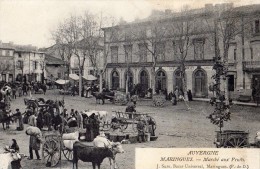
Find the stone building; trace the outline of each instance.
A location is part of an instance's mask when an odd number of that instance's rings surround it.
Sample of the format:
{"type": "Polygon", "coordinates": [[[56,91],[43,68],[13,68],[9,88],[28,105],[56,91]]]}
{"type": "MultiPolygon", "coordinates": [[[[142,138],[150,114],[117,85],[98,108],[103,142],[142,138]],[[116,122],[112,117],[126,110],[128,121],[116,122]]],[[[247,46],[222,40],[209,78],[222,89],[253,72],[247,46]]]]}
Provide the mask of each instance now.
{"type": "Polygon", "coordinates": [[[183,30],[187,29],[187,23],[193,23],[189,26],[194,30],[185,38],[189,37],[189,46],[184,48],[188,52],[184,62],[185,66],[185,78],[187,82],[187,89],[191,90],[194,97],[209,97],[213,94],[209,90],[209,84],[214,82],[212,75],[216,72],[212,69],[214,63],[213,59],[216,55],[216,45],[221,45],[219,49],[223,52],[221,41],[217,44],[215,43],[214,38],[216,34],[215,23],[218,14],[227,11],[235,12],[239,15],[234,15],[237,19],[237,29],[242,31],[234,37],[229,43],[228,56],[228,62],[229,66],[228,73],[228,89],[233,97],[237,97],[241,89],[251,89],[252,85],[259,85],[260,79],[259,72],[259,35],[259,19],[260,5],[254,5],[237,7],[233,7],[233,4],[218,4],[214,6],[210,4],[205,5],[205,8],[189,10],[184,12],[176,13],[167,10],[164,12],[154,12],[149,18],[128,23],[123,23],[113,27],[102,28],[105,34],[105,50],[109,52],[107,60],[106,78],[109,88],[113,89],[126,88],[127,78],[128,73],[128,85],[130,89],[135,84],[141,84],[144,91],[154,86],[156,90],[163,90],[167,89],[168,93],[177,87],[181,89],[182,81],[180,75],[180,37],[175,31],[181,23],[183,30]],[[155,72],[153,75],[153,64],[156,63],[155,72]],[[159,36],[162,31],[166,32],[160,38],[159,36]],[[154,30],[155,27],[160,30],[155,33],[154,30]],[[142,40],[140,37],[146,37],[142,40]],[[155,48],[158,48],[155,53],[155,48]],[[155,56],[157,61],[155,62],[155,56]]]}
{"type": "MultiPolygon", "coordinates": [[[[95,47],[96,54],[95,55],[97,66],[96,66],[93,66],[93,64],[91,62],[89,54],[85,56],[85,61],[83,69],[83,77],[88,75],[92,75],[96,76],[95,69],[98,67],[99,71],[103,69],[104,61],[104,50],[103,39],[101,39],[95,47]]],[[[61,56],[62,52],[62,48],[58,47],[60,46],[56,44],[54,45],[44,49],[41,49],[41,51],[43,51],[47,54],[59,59],[63,60],[67,60],[68,58],[66,55],[64,58],[61,56]]],[[[79,75],[79,60],[77,56],[72,52],[71,53],[70,60],[63,63],[67,64],[69,63],[69,69],[70,67],[69,74],[75,74],[79,75]]],[[[81,64],[82,66],[83,55],[82,57],[80,57],[81,64]]],[[[81,50],[79,46],[78,50],[80,54],[80,52],[81,50]]],[[[82,49],[83,52],[83,50],[87,51],[87,49],[82,49]]],[[[81,41],[79,44],[82,43],[81,41]]],[[[68,75],[67,73],[66,77],[68,75]]],[[[67,66],[68,68],[68,65],[66,65],[67,66]]]]}
{"type": "Polygon", "coordinates": [[[29,82],[36,81],[42,81],[43,79],[43,73],[45,70],[44,65],[45,67],[45,55],[43,52],[39,52],[35,46],[29,45],[18,45],[11,43],[13,42],[5,43],[0,42],[0,44],[1,62],[6,61],[0,69],[1,69],[1,80],[4,81],[8,82],[15,81],[25,81],[29,82]],[[7,72],[6,67],[8,67],[8,71],[7,72]]]}
{"type": "Polygon", "coordinates": [[[47,54],[45,56],[45,61],[46,65],[45,67],[46,73],[45,78],[51,81],[54,81],[58,79],[64,79],[65,77],[65,64],[63,60],[57,58],[47,54]]]}

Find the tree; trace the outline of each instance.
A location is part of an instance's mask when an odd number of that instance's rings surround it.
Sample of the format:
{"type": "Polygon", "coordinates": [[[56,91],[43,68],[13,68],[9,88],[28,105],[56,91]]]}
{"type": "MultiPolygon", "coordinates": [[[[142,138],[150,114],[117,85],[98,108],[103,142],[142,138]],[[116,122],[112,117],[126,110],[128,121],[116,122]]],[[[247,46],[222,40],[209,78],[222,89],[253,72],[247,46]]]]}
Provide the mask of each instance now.
{"type": "Polygon", "coordinates": [[[95,31],[99,32],[96,35],[95,40],[93,37],[93,40],[90,46],[89,55],[89,60],[91,64],[94,69],[94,74],[98,76],[99,78],[99,90],[101,93],[102,89],[102,85],[104,73],[106,72],[107,64],[107,59],[110,53],[110,51],[111,43],[105,43],[114,41],[117,37],[118,35],[117,30],[114,26],[116,21],[114,18],[107,18],[109,17],[102,18],[102,14],[99,22],[99,26],[98,30],[95,31]],[[111,27],[107,28],[102,28],[109,25],[111,24],[111,27]],[[109,35],[105,33],[108,28],[109,30],[109,35]]]}
{"type": "Polygon", "coordinates": [[[208,117],[211,121],[215,125],[219,126],[221,132],[221,130],[224,125],[224,121],[231,120],[230,116],[231,114],[229,110],[231,101],[229,97],[228,88],[228,63],[230,44],[234,41],[236,37],[242,37],[242,39],[250,32],[252,19],[245,21],[244,19],[246,15],[238,10],[235,10],[235,8],[232,8],[225,11],[219,11],[213,14],[209,13],[211,16],[211,20],[207,20],[209,28],[215,32],[212,37],[212,41],[215,48],[215,57],[213,58],[214,64],[213,68],[216,72],[212,77],[216,82],[209,87],[215,93],[215,97],[211,98],[210,104],[215,105],[215,110],[208,117]],[[224,88],[225,89],[221,88],[221,84],[224,84],[224,88]]]}
{"type": "Polygon", "coordinates": [[[181,16],[177,17],[176,18],[175,20],[168,25],[170,37],[173,39],[173,49],[176,61],[179,63],[179,68],[180,76],[182,80],[182,86],[178,87],[183,90],[185,99],[185,103],[188,108],[189,110],[190,108],[186,101],[188,100],[187,93],[187,84],[185,72],[186,68],[185,63],[188,53],[193,44],[193,43],[192,39],[197,30],[198,24],[196,26],[196,19],[193,15],[192,18],[190,13],[189,15],[188,9],[189,11],[188,7],[184,7],[181,12],[181,16]]]}
{"type": "MultiPolygon", "coordinates": [[[[67,77],[63,77],[66,79],[70,78],[68,77],[71,69],[71,58],[73,54],[73,47],[72,45],[73,41],[72,34],[72,30],[71,32],[72,27],[69,19],[68,19],[61,22],[60,22],[58,26],[55,30],[51,32],[52,36],[52,38],[55,42],[55,49],[62,60],[64,61],[66,69],[67,69],[67,77]]],[[[65,76],[65,73],[64,74],[65,76]]]]}
{"type": "Polygon", "coordinates": [[[165,39],[167,36],[167,30],[166,28],[160,20],[153,20],[148,23],[148,26],[141,24],[138,23],[134,25],[131,29],[134,36],[134,40],[138,41],[141,46],[142,44],[151,55],[152,57],[152,69],[151,84],[153,91],[154,92],[155,92],[155,88],[156,68],[158,61],[162,61],[165,57],[164,52],[165,51],[164,47],[165,43],[165,39]]]}
{"type": "Polygon", "coordinates": [[[54,32],[53,36],[57,43],[59,47],[59,51],[62,58],[67,64],[69,70],[70,66],[71,57],[74,56],[78,59],[79,79],[79,95],[81,95],[82,87],[82,78],[85,64],[86,60],[90,57],[95,53],[100,33],[99,25],[97,24],[95,16],[87,12],[86,12],[81,16],[72,15],[59,26],[56,32],[54,32]]]}

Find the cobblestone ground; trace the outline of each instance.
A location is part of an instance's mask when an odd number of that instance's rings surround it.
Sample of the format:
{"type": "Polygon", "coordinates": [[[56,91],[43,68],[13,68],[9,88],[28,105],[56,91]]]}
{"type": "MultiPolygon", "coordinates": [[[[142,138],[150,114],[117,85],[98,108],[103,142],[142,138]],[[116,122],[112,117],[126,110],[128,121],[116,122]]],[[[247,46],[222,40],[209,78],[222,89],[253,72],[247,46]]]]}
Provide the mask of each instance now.
{"type": "MultiPolygon", "coordinates": [[[[162,147],[167,148],[176,147],[180,148],[191,147],[195,148],[198,147],[215,147],[213,143],[215,136],[215,132],[219,129],[210,123],[209,119],[205,118],[214,108],[205,102],[190,102],[189,104],[192,109],[187,111],[186,107],[182,101],[176,106],[172,106],[169,102],[162,108],[157,108],[152,106],[151,101],[139,101],[137,104],[137,111],[142,112],[154,113],[154,117],[157,123],[157,128],[156,133],[159,137],[157,141],[143,143],[129,144],[124,144],[123,146],[126,153],[117,155],[117,162],[119,169],[135,169],[135,148],[143,148],[150,147],[157,148],[162,147]]],[[[252,142],[256,133],[260,128],[259,122],[260,118],[259,108],[253,107],[233,106],[231,110],[232,114],[232,120],[226,123],[224,129],[241,130],[250,131],[250,142],[252,142]]],[[[65,104],[67,109],[84,110],[88,109],[95,110],[107,110],[111,116],[113,110],[119,110],[124,111],[126,106],[114,105],[107,100],[105,105],[97,105],[94,98],[83,98],[79,97],[65,96],[65,104]]],[[[15,131],[15,127],[14,123],[9,130],[5,131],[0,126],[0,147],[9,144],[9,141],[13,138],[17,139],[18,145],[19,143],[21,153],[28,155],[28,145],[29,139],[23,131],[15,131]]],[[[39,169],[46,168],[43,161],[23,159],[22,163],[23,169],[39,169]]],[[[25,108],[23,99],[26,97],[21,97],[12,101],[11,110],[18,108],[23,112],[25,108]]],[[[34,95],[34,97],[41,97],[47,99],[62,99],[63,96],[60,96],[57,91],[48,91],[46,95],[34,95]]],[[[62,154],[62,159],[60,164],[56,168],[64,168],[72,169],[72,162],[66,161],[62,154]]],[[[87,163],[79,162],[79,169],[88,168],[92,168],[91,163],[87,163]]],[[[101,167],[102,169],[109,168],[109,161],[105,159],[101,167]]]]}

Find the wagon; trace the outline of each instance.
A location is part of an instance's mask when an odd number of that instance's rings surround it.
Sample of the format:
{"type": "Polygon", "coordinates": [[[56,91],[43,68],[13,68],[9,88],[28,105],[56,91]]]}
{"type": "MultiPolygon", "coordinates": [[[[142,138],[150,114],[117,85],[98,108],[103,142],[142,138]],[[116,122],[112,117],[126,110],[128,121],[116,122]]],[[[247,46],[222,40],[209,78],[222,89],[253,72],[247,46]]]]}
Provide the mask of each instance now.
{"type": "Polygon", "coordinates": [[[214,143],[218,149],[219,148],[221,147],[228,148],[243,148],[250,147],[249,138],[249,132],[234,130],[225,130],[223,131],[216,131],[216,138],[214,143]]]}
{"type": "Polygon", "coordinates": [[[26,98],[25,97],[24,102],[28,109],[32,109],[38,111],[38,108],[47,108],[48,106],[49,105],[45,103],[44,99],[41,98],[37,99],[30,99],[26,98]]]}
{"type": "MultiPolygon", "coordinates": [[[[118,120],[118,125],[117,125],[120,129],[122,131],[126,130],[130,124],[132,126],[132,130],[135,132],[137,132],[137,125],[138,121],[142,118],[147,121],[150,119],[154,122],[154,131],[156,128],[156,123],[155,119],[151,116],[149,115],[154,113],[150,113],[132,112],[128,112],[116,111],[112,111],[116,113],[116,117],[118,120]]],[[[117,129],[110,123],[106,124],[110,126],[110,127],[107,128],[117,129]]]]}
{"type": "Polygon", "coordinates": [[[105,93],[105,98],[109,99],[110,101],[116,104],[125,105],[128,103],[129,99],[127,95],[128,94],[126,94],[123,92],[117,91],[113,96],[109,95],[109,91],[107,94],[105,91],[104,95],[105,93]]]}
{"type": "Polygon", "coordinates": [[[65,146],[64,145],[63,140],[61,134],[57,133],[50,133],[45,135],[45,140],[42,147],[42,155],[44,162],[45,163],[47,167],[54,167],[58,164],[61,159],[61,154],[63,154],[65,158],[69,161],[72,161],[73,159],[73,150],[65,146]]]}

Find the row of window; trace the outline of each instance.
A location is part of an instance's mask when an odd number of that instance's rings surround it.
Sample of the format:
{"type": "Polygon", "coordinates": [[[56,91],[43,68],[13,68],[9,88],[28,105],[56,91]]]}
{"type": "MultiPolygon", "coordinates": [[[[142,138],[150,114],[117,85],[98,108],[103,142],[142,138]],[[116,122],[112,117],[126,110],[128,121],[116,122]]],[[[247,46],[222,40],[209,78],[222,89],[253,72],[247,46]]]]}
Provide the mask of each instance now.
{"type": "Polygon", "coordinates": [[[3,81],[8,82],[6,81],[10,82],[13,81],[13,74],[1,74],[1,81],[3,81]],[[8,76],[8,81],[7,79],[8,76]]]}
{"type": "Polygon", "coordinates": [[[6,50],[0,49],[0,56],[12,56],[12,50],[6,50]]]}
{"type": "MultiPolygon", "coordinates": [[[[197,96],[205,96],[207,93],[207,75],[205,71],[201,69],[199,69],[195,71],[193,76],[194,80],[194,92],[195,92],[197,96]]],[[[166,71],[160,70],[156,72],[156,79],[155,84],[157,92],[158,91],[163,91],[168,88],[167,87],[167,76],[165,72],[166,71]]],[[[143,91],[146,91],[149,87],[149,80],[150,78],[148,72],[145,70],[141,70],[139,76],[139,82],[141,85],[143,91]]],[[[111,85],[112,89],[118,89],[120,85],[120,78],[119,73],[115,70],[111,72],[111,85]]],[[[180,70],[176,70],[173,78],[174,80],[173,85],[173,89],[177,87],[177,88],[182,89],[182,78],[180,70]]],[[[128,70],[128,87],[130,91],[133,87],[133,79],[134,77],[132,72],[128,70]]],[[[126,81],[127,77],[127,73],[125,73],[124,81],[126,81]]],[[[126,83],[125,86],[126,88],[126,83]]]]}
{"type": "MultiPolygon", "coordinates": [[[[233,51],[233,58],[235,62],[237,59],[237,50],[236,47],[233,51]]],[[[252,61],[254,58],[254,51],[252,47],[250,47],[250,57],[252,61]]],[[[243,59],[244,59],[244,58],[243,57],[243,59]]]]}
{"type": "MultiPolygon", "coordinates": [[[[203,40],[197,39],[199,40],[194,40],[194,58],[195,60],[199,60],[204,59],[204,40],[203,40]]],[[[165,61],[165,54],[166,50],[165,46],[165,42],[159,42],[161,43],[156,43],[156,45],[154,45],[155,48],[153,52],[155,52],[157,61],[165,61]]],[[[138,52],[135,54],[140,57],[139,58],[139,59],[135,61],[140,62],[147,62],[148,45],[143,43],[140,44],[138,44],[138,52]]],[[[129,63],[133,62],[133,45],[124,45],[124,48],[125,60],[128,64],[129,63]]],[[[110,46],[111,54],[111,62],[114,63],[118,63],[118,55],[119,47],[117,46],[112,46],[111,48],[110,46]]],[[[180,56],[179,47],[177,42],[173,42],[174,57],[177,58],[180,56]]]]}
{"type": "MultiPolygon", "coordinates": [[[[18,60],[17,63],[17,65],[16,65],[18,69],[24,69],[24,62],[22,60],[18,60]]],[[[37,70],[38,68],[39,62],[37,61],[32,61],[33,64],[32,67],[33,70],[37,70]]]]}

